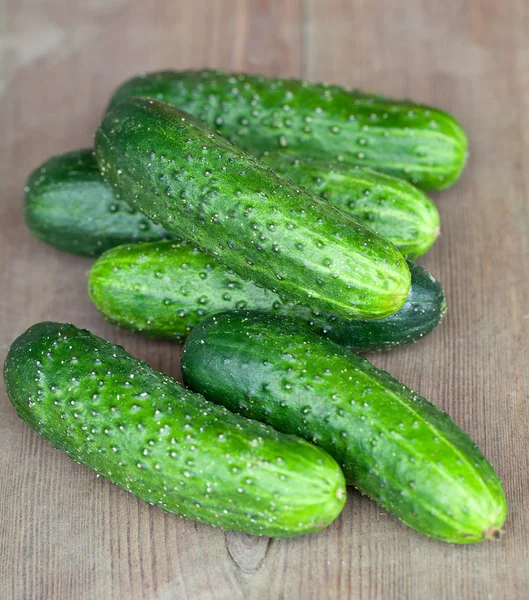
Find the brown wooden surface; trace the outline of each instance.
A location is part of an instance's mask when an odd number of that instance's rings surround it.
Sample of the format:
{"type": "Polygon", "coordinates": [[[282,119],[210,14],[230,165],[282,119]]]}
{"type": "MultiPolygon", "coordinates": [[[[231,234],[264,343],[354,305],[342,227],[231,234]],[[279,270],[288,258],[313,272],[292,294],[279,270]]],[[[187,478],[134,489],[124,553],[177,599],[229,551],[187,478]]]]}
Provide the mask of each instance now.
{"type": "Polygon", "coordinates": [[[105,324],[88,300],[85,283],[91,261],[56,251],[34,240],[23,226],[21,211],[24,181],[30,170],[50,155],[89,144],[111,90],[127,76],[145,70],[210,66],[335,82],[432,103],[453,112],[468,130],[472,149],[467,171],[456,187],[435,196],[442,217],[442,236],[433,250],[420,262],[442,280],[448,296],[449,314],[439,330],[416,346],[374,356],[372,360],[449,412],[473,437],[495,465],[505,484],[510,511],[502,541],[467,547],[451,546],[419,536],[369,501],[352,492],[341,518],[321,534],[288,541],[270,541],[221,531],[177,518],[143,503],[60,454],[18,420],[2,389],[0,396],[0,598],[55,599],[98,598],[200,599],[204,598],[525,599],[529,598],[528,324],[529,270],[529,3],[525,0],[276,0],[152,0],[3,0],[0,10],[1,79],[0,84],[0,360],[13,339],[33,323],[47,319],[73,322],[117,343],[160,370],[178,376],[179,346],[148,341],[105,324]]]}

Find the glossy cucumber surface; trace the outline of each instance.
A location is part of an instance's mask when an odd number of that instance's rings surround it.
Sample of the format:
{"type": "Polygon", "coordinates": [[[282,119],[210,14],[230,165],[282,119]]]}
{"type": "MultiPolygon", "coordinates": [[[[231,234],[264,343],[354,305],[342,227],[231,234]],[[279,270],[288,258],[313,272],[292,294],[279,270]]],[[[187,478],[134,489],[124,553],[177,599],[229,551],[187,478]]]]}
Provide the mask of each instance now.
{"type": "Polygon", "coordinates": [[[142,242],[176,237],[159,225],[152,222],[122,199],[115,195],[112,189],[102,178],[92,149],[83,149],[52,157],[43,163],[30,174],[25,187],[25,203],[24,212],[26,225],[38,239],[61,250],[87,256],[97,256],[108,249],[124,243],[142,242]]]}
{"type": "Polygon", "coordinates": [[[405,180],[368,169],[336,163],[299,158],[281,153],[269,153],[259,158],[279,173],[310,190],[353,217],[357,221],[366,225],[382,237],[390,241],[409,259],[417,258],[430,249],[440,233],[440,221],[439,214],[432,200],[423,192],[405,180]]]}
{"type": "Polygon", "coordinates": [[[455,543],[472,543],[497,537],[506,515],[506,503],[501,483],[493,468],[470,438],[444,413],[388,374],[376,368],[367,361],[303,326],[299,322],[255,312],[241,311],[213,315],[197,326],[188,337],[182,356],[182,372],[187,386],[236,412],[269,424],[278,430],[298,435],[325,449],[339,462],[348,481],[419,532],[438,539],[455,543]]]}
{"type": "MultiPolygon", "coordinates": [[[[108,249],[121,244],[178,238],[173,234],[150,220],[113,192],[112,188],[101,176],[93,151],[84,149],[52,157],[34,170],[28,179],[25,191],[25,213],[27,226],[37,238],[59,249],[82,255],[97,256],[108,249]]],[[[426,195],[403,180],[370,170],[307,159],[303,161],[285,154],[273,153],[260,158],[278,172],[327,200],[392,243],[408,258],[417,257],[429,249],[439,233],[439,216],[435,206],[426,195]]]]}
{"type": "Polygon", "coordinates": [[[209,253],[242,277],[249,279],[287,299],[333,315],[350,318],[382,318],[394,313],[404,304],[410,288],[410,273],[402,254],[391,244],[332,205],[284,178],[209,129],[200,121],[167,104],[141,98],[130,98],[117,105],[105,118],[96,133],[96,156],[105,177],[117,192],[150,218],[209,253]]]}
{"type": "Polygon", "coordinates": [[[145,501],[188,518],[227,529],[277,537],[288,537],[320,530],[338,517],[345,500],[345,486],[342,473],[333,459],[324,452],[300,439],[280,433],[260,423],[240,417],[192,392],[186,390],[174,380],[152,370],[147,364],[132,357],[122,349],[74,326],[48,322],[34,325],[12,344],[3,368],[7,393],[19,416],[56,447],[75,460],[145,501]]]}
{"type": "Polygon", "coordinates": [[[391,316],[377,320],[351,320],[315,313],[301,305],[282,301],[278,295],[238,276],[206,254],[183,242],[162,242],[120,246],[107,252],[94,263],[90,273],[88,287],[91,298],[98,310],[111,322],[125,328],[155,336],[178,340],[182,340],[205,316],[223,311],[248,308],[261,310],[274,314],[296,317],[311,325],[316,332],[326,335],[338,343],[359,351],[386,349],[416,341],[438,326],[446,310],[445,295],[439,282],[423,268],[413,263],[408,263],[411,274],[411,291],[403,307],[391,316]]]}
{"type": "Polygon", "coordinates": [[[289,152],[316,159],[364,166],[404,178],[424,189],[442,189],[454,183],[461,173],[465,163],[468,145],[466,134],[454,117],[439,109],[403,100],[395,100],[331,85],[284,79],[273,79],[255,75],[227,73],[210,70],[193,71],[171,71],[143,74],[126,82],[116,90],[111,101],[111,106],[131,96],[149,97],[171,104],[196,116],[247,151],[256,154],[271,151],[289,152]]]}

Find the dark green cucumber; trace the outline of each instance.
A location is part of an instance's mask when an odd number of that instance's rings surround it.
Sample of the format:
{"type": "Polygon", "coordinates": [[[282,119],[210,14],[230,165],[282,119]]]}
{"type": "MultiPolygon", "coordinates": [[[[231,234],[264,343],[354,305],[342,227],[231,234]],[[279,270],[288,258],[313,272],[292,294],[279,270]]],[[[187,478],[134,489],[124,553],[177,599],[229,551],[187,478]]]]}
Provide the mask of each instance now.
{"type": "Polygon", "coordinates": [[[377,369],[367,361],[306,328],[298,321],[246,311],[213,315],[197,326],[188,337],[182,356],[182,370],[186,386],[241,414],[267,423],[279,431],[294,433],[316,444],[330,453],[341,465],[347,480],[416,530],[431,537],[454,543],[471,543],[497,537],[506,515],[506,503],[501,483],[493,468],[468,436],[444,413],[386,373],[377,369]]]}
{"type": "Polygon", "coordinates": [[[164,241],[129,246],[125,245],[109,250],[94,263],[89,276],[89,293],[96,307],[111,322],[128,329],[166,338],[180,340],[207,315],[227,310],[250,308],[303,319],[318,332],[326,334],[335,341],[358,351],[384,349],[416,341],[436,327],[443,317],[446,307],[444,292],[440,284],[424,268],[409,262],[411,277],[411,291],[403,307],[391,316],[378,320],[351,320],[316,314],[301,305],[282,301],[278,295],[241,278],[206,254],[185,243],[164,241]]]}
{"type": "Polygon", "coordinates": [[[31,232],[42,241],[62,250],[86,256],[96,256],[108,249],[124,243],[158,240],[167,237],[176,237],[151,221],[113,193],[112,189],[102,178],[92,150],[83,149],[52,157],[34,170],[29,177],[25,189],[25,221],[31,232]]]}
{"type": "Polygon", "coordinates": [[[295,152],[308,157],[365,166],[407,179],[424,189],[443,189],[454,183],[462,172],[467,154],[467,138],[461,126],[452,116],[438,109],[407,101],[387,99],[377,95],[348,90],[334,85],[308,83],[303,81],[265,78],[261,76],[204,71],[163,72],[144,74],[129,80],[116,90],[111,101],[111,106],[130,96],[150,97],[176,106],[196,116],[247,151],[256,154],[271,151],[295,152]]]}
{"type": "Polygon", "coordinates": [[[331,314],[351,318],[382,318],[395,312],[404,304],[410,288],[410,272],[402,255],[394,246],[327,202],[284,178],[206,127],[203,123],[171,106],[144,98],[130,98],[117,105],[106,117],[96,132],[96,156],[105,176],[119,193],[153,220],[211,254],[241,276],[277,293],[282,297],[331,314]]]}
{"type": "Polygon", "coordinates": [[[407,181],[368,169],[346,165],[342,163],[333,163],[303,159],[280,153],[270,153],[259,157],[267,164],[281,174],[330,202],[392,243],[409,259],[417,258],[429,250],[439,235],[440,227],[439,213],[430,198],[407,181]]]}
{"type": "Polygon", "coordinates": [[[20,417],[57,448],[134,495],[169,512],[226,529],[276,537],[289,537],[319,530],[333,521],[340,512],[345,500],[345,484],[339,466],[326,453],[302,440],[275,431],[269,427],[234,414],[181,387],[176,381],[152,370],[147,364],[132,357],[124,350],[72,325],[41,323],[32,327],[13,343],[5,361],[4,376],[7,392],[20,417]]]}
{"type": "MultiPolygon", "coordinates": [[[[40,166],[30,175],[26,187],[25,215],[28,227],[39,239],[57,248],[82,255],[95,256],[116,245],[169,238],[174,240],[176,236],[131,207],[124,199],[115,196],[111,187],[101,176],[93,151],[87,149],[71,152],[51,158],[40,166]]],[[[391,242],[408,258],[414,258],[427,251],[435,241],[439,230],[439,215],[432,201],[416,188],[402,180],[369,170],[342,165],[308,160],[302,162],[288,155],[276,153],[260,157],[277,171],[332,203],[391,242]]]]}

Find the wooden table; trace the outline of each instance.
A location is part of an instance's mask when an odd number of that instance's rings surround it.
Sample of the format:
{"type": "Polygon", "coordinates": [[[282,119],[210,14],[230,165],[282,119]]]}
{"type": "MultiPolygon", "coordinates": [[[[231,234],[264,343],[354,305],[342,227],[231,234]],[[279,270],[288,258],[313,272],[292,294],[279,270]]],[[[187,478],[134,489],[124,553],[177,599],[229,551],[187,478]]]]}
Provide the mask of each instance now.
{"type": "Polygon", "coordinates": [[[408,529],[370,501],[352,492],[341,517],[323,533],[288,541],[273,541],[232,534],[184,520],[142,503],[51,448],[17,418],[3,391],[0,398],[0,595],[2,599],[270,598],[455,599],[527,599],[529,595],[528,327],[529,201],[529,3],[525,0],[407,0],[171,0],[93,0],[77,3],[65,0],[4,0],[0,17],[2,52],[0,170],[0,353],[2,361],[12,340],[30,325],[41,320],[71,321],[119,344],[160,370],[178,377],[180,347],[121,332],[103,321],[86,296],[86,275],[92,261],[58,252],[33,239],[22,224],[23,183],[30,170],[52,154],[90,145],[110,91],[125,78],[145,69],[213,67],[329,81],[435,104],[455,113],[469,133],[472,150],[467,170],[456,187],[435,196],[442,217],[442,236],[432,251],[420,261],[444,282],[450,312],[439,330],[416,346],[373,356],[372,360],[449,412],[476,440],[504,480],[510,511],[502,541],[463,548],[429,540],[408,529]]]}

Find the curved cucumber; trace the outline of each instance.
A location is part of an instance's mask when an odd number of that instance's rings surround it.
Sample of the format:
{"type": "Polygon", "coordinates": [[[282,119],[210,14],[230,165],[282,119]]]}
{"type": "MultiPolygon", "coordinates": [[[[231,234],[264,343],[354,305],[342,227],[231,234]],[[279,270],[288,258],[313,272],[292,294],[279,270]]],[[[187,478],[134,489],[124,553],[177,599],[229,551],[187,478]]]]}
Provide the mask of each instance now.
{"type": "Polygon", "coordinates": [[[497,536],[506,516],[506,503],[500,479],[473,442],[449,417],[386,373],[379,370],[362,358],[288,319],[248,312],[214,314],[197,326],[188,337],[182,356],[182,371],[187,386],[234,411],[267,423],[280,431],[294,433],[327,450],[341,465],[347,480],[417,531],[432,537],[454,543],[473,543],[497,536]]]}
{"type": "Polygon", "coordinates": [[[410,274],[402,254],[390,243],[360,225],[346,214],[303,188],[299,188],[209,129],[197,119],[165,104],[141,98],[131,98],[120,103],[108,114],[96,133],[96,156],[105,176],[121,196],[126,198],[150,218],[211,254],[241,276],[290,300],[299,302],[310,308],[349,318],[382,318],[395,312],[404,304],[410,288],[410,274]]]}
{"type": "Polygon", "coordinates": [[[348,166],[342,163],[333,163],[303,159],[280,153],[268,153],[259,158],[279,173],[310,190],[352,216],[355,220],[368,226],[379,235],[391,242],[409,259],[417,258],[429,250],[439,235],[440,227],[439,213],[431,199],[407,181],[368,169],[348,166]]]}
{"type": "Polygon", "coordinates": [[[130,356],[124,350],[72,325],[42,323],[32,327],[13,343],[5,362],[4,375],[7,392],[20,417],[57,448],[143,500],[184,517],[232,530],[276,537],[288,537],[319,530],[333,521],[341,511],[345,498],[343,475],[334,460],[322,451],[297,438],[279,433],[268,427],[234,414],[181,387],[178,383],[130,356]]]}
{"type": "MultiPolygon", "coordinates": [[[[132,208],[125,200],[114,195],[112,188],[101,176],[93,151],[86,149],[55,156],[36,168],[27,180],[25,211],[27,225],[36,237],[57,248],[82,255],[97,256],[109,248],[125,243],[144,242],[177,237],[132,208]]],[[[408,258],[416,257],[427,251],[435,241],[439,230],[439,216],[435,206],[426,195],[404,181],[371,170],[309,160],[301,161],[288,155],[275,153],[260,158],[278,172],[327,200],[392,243],[408,258]]]]}
{"type": "Polygon", "coordinates": [[[25,221],[31,232],[42,241],[62,250],[88,256],[96,256],[108,249],[123,243],[150,241],[174,236],[147,218],[113,193],[112,189],[102,178],[92,150],[86,149],[71,152],[53,157],[42,164],[31,173],[25,186],[25,221]]]}
{"type": "Polygon", "coordinates": [[[423,189],[442,189],[454,183],[462,172],[466,158],[468,142],[464,130],[452,116],[438,109],[406,101],[387,99],[377,95],[347,90],[338,86],[215,71],[175,71],[144,74],[127,81],[117,89],[111,101],[111,106],[131,96],[150,97],[176,106],[196,116],[247,151],[256,154],[271,151],[293,152],[308,157],[368,167],[407,179],[423,189]]]}
{"type": "Polygon", "coordinates": [[[156,336],[180,340],[207,315],[227,310],[249,308],[299,318],[310,324],[317,332],[326,334],[336,342],[357,350],[373,350],[389,348],[418,340],[437,326],[444,315],[446,304],[442,287],[424,268],[409,262],[411,277],[411,291],[403,307],[391,316],[378,320],[352,320],[316,314],[301,305],[283,301],[276,294],[240,277],[204,253],[183,242],[164,241],[130,246],[124,245],[108,251],[94,263],[89,276],[89,293],[96,307],[110,321],[122,327],[156,336]]]}

